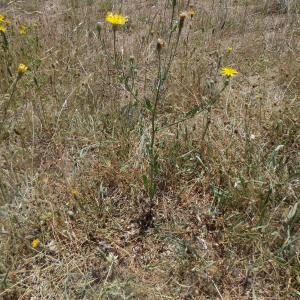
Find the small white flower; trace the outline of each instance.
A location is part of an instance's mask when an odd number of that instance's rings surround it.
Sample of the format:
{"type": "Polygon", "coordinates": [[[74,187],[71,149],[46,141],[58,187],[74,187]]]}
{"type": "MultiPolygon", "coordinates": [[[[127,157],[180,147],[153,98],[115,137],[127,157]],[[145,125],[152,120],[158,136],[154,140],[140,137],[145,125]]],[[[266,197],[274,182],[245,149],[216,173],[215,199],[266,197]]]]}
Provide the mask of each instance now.
{"type": "Polygon", "coordinates": [[[239,189],[241,188],[241,182],[238,178],[234,184],[234,188],[239,189]]]}
{"type": "Polygon", "coordinates": [[[109,254],[106,259],[107,259],[107,261],[111,264],[117,261],[118,260],[118,256],[116,256],[112,253],[109,253],[109,254]]]}

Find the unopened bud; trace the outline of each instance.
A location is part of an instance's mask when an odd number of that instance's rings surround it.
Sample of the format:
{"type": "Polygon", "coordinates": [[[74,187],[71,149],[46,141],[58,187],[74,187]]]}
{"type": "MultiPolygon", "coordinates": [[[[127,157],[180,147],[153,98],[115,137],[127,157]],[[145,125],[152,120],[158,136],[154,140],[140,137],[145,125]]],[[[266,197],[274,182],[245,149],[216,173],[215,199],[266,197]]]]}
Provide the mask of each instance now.
{"type": "Polygon", "coordinates": [[[129,62],[132,63],[133,63],[135,58],[134,57],[132,54],[129,58],[129,62]]]}
{"type": "Polygon", "coordinates": [[[102,28],[102,23],[101,22],[97,22],[96,25],[96,30],[97,30],[99,35],[100,35],[102,28]]]}

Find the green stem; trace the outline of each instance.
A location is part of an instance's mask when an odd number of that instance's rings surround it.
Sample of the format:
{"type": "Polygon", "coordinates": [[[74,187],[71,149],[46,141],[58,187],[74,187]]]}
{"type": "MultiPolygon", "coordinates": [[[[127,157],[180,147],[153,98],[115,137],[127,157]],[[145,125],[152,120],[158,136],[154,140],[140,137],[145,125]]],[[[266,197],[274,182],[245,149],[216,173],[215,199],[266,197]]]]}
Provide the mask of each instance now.
{"type": "Polygon", "coordinates": [[[113,24],[113,41],[114,57],[114,62],[116,66],[117,64],[117,59],[116,44],[116,29],[113,24]]]}

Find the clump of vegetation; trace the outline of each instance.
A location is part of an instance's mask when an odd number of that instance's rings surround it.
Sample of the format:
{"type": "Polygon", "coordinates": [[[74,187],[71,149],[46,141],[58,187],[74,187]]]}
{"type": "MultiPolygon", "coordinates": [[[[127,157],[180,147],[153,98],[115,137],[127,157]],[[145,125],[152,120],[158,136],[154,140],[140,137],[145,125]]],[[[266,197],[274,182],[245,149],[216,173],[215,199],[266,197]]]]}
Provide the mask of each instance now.
{"type": "Polygon", "coordinates": [[[299,45],[299,6],[296,1],[145,1],[57,1],[10,2],[0,13],[0,207],[0,299],[36,298],[113,299],[261,299],[295,299],[300,296],[299,239],[300,210],[299,203],[299,119],[298,115],[300,63],[297,56],[299,45]]]}

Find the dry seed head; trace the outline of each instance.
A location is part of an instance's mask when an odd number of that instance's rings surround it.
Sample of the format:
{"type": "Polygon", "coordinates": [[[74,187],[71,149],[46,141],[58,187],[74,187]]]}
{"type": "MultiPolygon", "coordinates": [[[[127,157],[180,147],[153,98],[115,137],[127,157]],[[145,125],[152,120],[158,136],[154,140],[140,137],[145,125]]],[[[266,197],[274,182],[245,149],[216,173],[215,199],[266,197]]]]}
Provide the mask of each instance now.
{"type": "Polygon", "coordinates": [[[164,40],[159,38],[157,41],[157,51],[159,52],[164,48],[166,43],[165,42],[164,40]]]}
{"type": "Polygon", "coordinates": [[[180,12],[179,19],[179,30],[181,30],[183,28],[184,22],[187,17],[187,13],[186,12],[182,12],[181,14],[180,12]]]}
{"type": "Polygon", "coordinates": [[[189,13],[190,18],[192,19],[195,15],[196,14],[194,10],[190,10],[189,13]]]}

